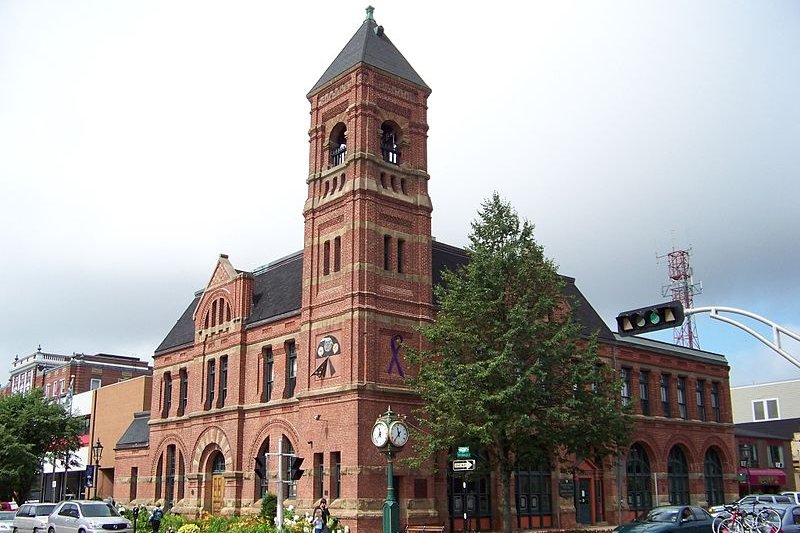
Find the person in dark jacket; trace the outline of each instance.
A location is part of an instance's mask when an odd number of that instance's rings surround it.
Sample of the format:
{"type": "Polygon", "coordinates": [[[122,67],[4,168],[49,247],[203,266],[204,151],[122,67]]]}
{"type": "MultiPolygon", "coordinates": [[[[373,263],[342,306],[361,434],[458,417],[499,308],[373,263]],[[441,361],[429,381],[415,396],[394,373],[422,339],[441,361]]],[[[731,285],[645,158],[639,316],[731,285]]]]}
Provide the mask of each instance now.
{"type": "Polygon", "coordinates": [[[163,518],[163,512],[161,508],[161,504],[157,502],[156,507],[150,517],[149,521],[152,528],[153,533],[158,533],[159,531],[161,519],[163,518]]]}
{"type": "Polygon", "coordinates": [[[321,510],[322,517],[323,521],[323,533],[327,533],[328,529],[327,525],[330,517],[330,512],[328,508],[326,499],[322,497],[314,508],[312,515],[315,515],[317,510],[321,510]]]}

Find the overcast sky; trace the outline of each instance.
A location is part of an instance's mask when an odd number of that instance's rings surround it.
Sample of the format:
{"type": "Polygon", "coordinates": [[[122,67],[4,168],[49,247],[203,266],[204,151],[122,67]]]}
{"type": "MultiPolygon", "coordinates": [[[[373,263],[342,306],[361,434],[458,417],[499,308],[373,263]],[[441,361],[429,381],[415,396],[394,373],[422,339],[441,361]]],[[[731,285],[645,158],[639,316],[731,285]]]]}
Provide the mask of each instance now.
{"type": "MultiPolygon", "coordinates": [[[[666,260],[656,258],[674,249],[691,248],[695,281],[704,284],[694,306],[719,305],[746,309],[799,332],[800,194],[800,1],[537,1],[489,3],[375,0],[375,19],[433,91],[429,101],[429,167],[435,238],[462,247],[481,203],[496,190],[537,227],[536,236],[564,274],[572,277],[610,327],[618,312],[662,301],[662,286],[668,282],[666,260]]],[[[127,354],[148,359],[194,296],[208,281],[219,253],[227,253],[236,269],[251,270],[302,248],[308,155],[309,104],[305,95],[363,22],[367,0],[327,2],[79,1],[0,0],[0,380],[14,358],[36,351],[127,354]]],[[[696,319],[701,348],[728,356],[734,385],[800,377],[799,370],[738,329],[702,316],[696,319]]],[[[784,346],[800,360],[800,342],[784,346]]],[[[670,330],[655,337],[672,340],[670,330]]]]}

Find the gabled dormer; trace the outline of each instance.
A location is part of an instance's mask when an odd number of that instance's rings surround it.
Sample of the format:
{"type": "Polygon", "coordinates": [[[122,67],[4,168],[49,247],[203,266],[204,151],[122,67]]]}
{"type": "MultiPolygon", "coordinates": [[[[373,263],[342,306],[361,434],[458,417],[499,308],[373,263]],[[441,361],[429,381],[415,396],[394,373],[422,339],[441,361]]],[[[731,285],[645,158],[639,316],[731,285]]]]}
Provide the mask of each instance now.
{"type": "Polygon", "coordinates": [[[220,254],[217,264],[192,316],[195,326],[196,340],[202,340],[208,337],[240,331],[251,311],[253,288],[253,277],[251,273],[238,271],[233,267],[226,254],[220,254]]]}

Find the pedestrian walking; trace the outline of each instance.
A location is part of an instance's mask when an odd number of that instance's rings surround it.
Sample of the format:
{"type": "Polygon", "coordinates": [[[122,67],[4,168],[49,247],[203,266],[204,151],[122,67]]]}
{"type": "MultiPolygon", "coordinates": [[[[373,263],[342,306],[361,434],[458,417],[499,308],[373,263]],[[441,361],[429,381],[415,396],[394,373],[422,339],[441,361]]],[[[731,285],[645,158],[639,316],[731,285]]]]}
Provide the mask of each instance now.
{"type": "Polygon", "coordinates": [[[149,521],[152,528],[152,533],[159,533],[160,523],[163,517],[163,512],[161,508],[161,504],[157,502],[156,507],[150,517],[149,521]]]}

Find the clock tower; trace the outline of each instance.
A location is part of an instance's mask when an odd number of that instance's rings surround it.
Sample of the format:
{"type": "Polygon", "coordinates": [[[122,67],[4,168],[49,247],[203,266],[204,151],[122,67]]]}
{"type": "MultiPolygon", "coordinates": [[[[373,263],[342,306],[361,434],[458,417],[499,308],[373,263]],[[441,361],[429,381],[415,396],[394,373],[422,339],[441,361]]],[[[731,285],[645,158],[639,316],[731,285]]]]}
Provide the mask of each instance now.
{"type": "MultiPolygon", "coordinates": [[[[366,391],[403,389],[406,368],[401,343],[420,343],[415,328],[432,319],[431,232],[431,202],[428,192],[427,153],[427,99],[431,91],[374,20],[371,6],[363,23],[308,94],[311,111],[308,193],[304,208],[304,242],[301,334],[308,348],[308,391],[321,393],[332,388],[353,393],[359,401],[379,399],[366,391]]],[[[384,408],[386,397],[375,408],[384,408]]]]}

